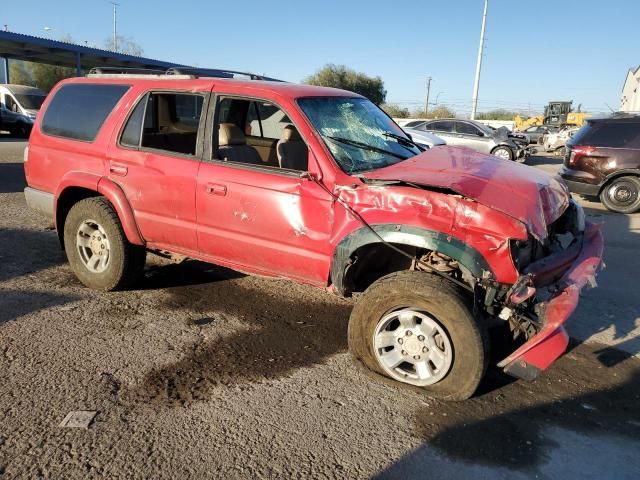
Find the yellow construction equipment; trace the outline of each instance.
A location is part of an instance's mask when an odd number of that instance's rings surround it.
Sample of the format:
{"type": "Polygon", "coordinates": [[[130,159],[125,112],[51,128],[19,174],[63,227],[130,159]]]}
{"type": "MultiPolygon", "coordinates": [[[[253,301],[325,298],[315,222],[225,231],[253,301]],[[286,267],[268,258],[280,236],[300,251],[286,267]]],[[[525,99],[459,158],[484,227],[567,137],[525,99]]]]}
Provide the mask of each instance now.
{"type": "Polygon", "coordinates": [[[590,114],[586,112],[581,112],[579,107],[577,112],[572,110],[572,101],[550,101],[544,110],[544,115],[535,116],[524,119],[518,115],[514,118],[514,126],[516,130],[523,130],[531,126],[540,125],[559,126],[565,124],[570,124],[582,126],[590,114]]]}

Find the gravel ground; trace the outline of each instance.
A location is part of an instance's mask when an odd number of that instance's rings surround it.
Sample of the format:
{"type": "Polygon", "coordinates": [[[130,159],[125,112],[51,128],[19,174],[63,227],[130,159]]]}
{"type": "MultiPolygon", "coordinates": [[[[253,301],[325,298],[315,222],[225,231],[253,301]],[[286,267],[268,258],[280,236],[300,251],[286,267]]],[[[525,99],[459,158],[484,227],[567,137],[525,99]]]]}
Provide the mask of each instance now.
{"type": "MultiPolygon", "coordinates": [[[[0,136],[0,372],[0,478],[433,478],[527,478],[531,477],[636,478],[640,476],[640,406],[639,313],[635,278],[639,261],[635,251],[638,217],[612,216],[590,203],[590,215],[605,217],[608,268],[601,277],[602,288],[587,292],[570,328],[578,333],[570,351],[534,383],[515,381],[492,369],[478,396],[464,403],[445,403],[374,379],[353,364],[346,350],[346,325],[353,303],[314,289],[282,281],[250,277],[194,261],[176,265],[151,257],[144,282],[135,290],[105,294],[84,289],[73,276],[46,221],[25,207],[21,158],[24,144],[0,136]],[[59,426],[69,412],[82,410],[98,412],[87,429],[59,426]]],[[[540,157],[532,160],[542,168],[555,168],[554,161],[540,157]]]]}

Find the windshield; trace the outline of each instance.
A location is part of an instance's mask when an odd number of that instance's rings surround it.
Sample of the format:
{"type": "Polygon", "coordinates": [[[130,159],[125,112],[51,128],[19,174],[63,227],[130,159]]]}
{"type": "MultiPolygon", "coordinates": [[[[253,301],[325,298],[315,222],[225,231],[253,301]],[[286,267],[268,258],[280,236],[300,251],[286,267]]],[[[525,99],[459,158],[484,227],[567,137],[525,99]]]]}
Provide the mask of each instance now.
{"type": "Polygon", "coordinates": [[[25,109],[30,110],[39,110],[46,97],[43,95],[15,95],[16,99],[21,106],[25,109]]]}
{"type": "Polygon", "coordinates": [[[344,171],[350,174],[380,168],[391,165],[418,154],[421,152],[384,112],[367,99],[343,97],[312,97],[299,99],[298,103],[307,117],[321,136],[337,162],[344,171]]]}

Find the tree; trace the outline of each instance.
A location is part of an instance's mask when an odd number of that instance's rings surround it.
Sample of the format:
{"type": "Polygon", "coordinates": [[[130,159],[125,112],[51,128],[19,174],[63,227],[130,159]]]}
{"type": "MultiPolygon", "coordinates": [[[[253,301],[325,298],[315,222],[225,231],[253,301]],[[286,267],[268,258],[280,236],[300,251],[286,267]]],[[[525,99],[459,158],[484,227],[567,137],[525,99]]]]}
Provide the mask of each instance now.
{"type": "Polygon", "coordinates": [[[117,43],[117,50],[115,47],[113,37],[108,38],[105,42],[105,49],[119,53],[136,56],[142,56],[144,52],[142,47],[133,40],[133,38],[116,35],[117,43]]]}
{"type": "Polygon", "coordinates": [[[513,111],[502,109],[496,109],[486,112],[481,112],[476,115],[476,119],[481,120],[506,120],[510,121],[514,119],[516,115],[520,115],[520,112],[513,111]]]}
{"type": "Polygon", "coordinates": [[[18,60],[9,60],[9,78],[11,83],[14,84],[33,86],[33,81],[29,70],[27,67],[26,62],[18,60]]]}
{"type": "Polygon", "coordinates": [[[412,117],[417,118],[456,118],[456,112],[451,108],[444,105],[439,105],[426,112],[422,109],[412,112],[412,117]]]}
{"type": "Polygon", "coordinates": [[[327,64],[316,72],[308,77],[304,79],[304,83],[312,85],[331,87],[348,90],[357,93],[366,97],[377,105],[383,104],[387,93],[385,89],[383,80],[379,77],[370,77],[363,73],[358,72],[343,65],[327,64]]]}
{"type": "Polygon", "coordinates": [[[410,112],[407,108],[394,104],[385,104],[379,105],[388,115],[394,118],[410,118],[410,112]]]}
{"type": "Polygon", "coordinates": [[[77,74],[75,68],[39,63],[31,63],[31,76],[33,85],[47,92],[48,92],[60,81],[67,78],[73,77],[77,74]]]}

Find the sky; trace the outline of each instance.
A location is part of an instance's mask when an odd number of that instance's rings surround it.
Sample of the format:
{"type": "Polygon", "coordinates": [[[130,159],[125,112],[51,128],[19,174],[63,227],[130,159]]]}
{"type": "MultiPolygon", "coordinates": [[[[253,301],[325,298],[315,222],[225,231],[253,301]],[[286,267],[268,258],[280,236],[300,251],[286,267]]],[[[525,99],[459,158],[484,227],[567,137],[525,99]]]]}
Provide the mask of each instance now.
{"type": "MultiPolygon", "coordinates": [[[[469,113],[484,0],[409,0],[401,1],[356,0],[285,1],[245,0],[232,2],[184,0],[178,1],[118,0],[118,34],[129,37],[142,46],[146,57],[205,67],[243,70],[298,82],[327,63],[341,64],[384,80],[388,101],[412,108],[424,106],[427,76],[432,77],[430,102],[449,105],[462,114],[469,113]]],[[[583,111],[602,112],[619,108],[620,94],[628,69],[640,65],[640,36],[637,31],[640,8],[639,0],[489,0],[485,45],[479,95],[479,111],[502,108],[539,112],[549,100],[573,100],[576,107],[581,103],[583,111]]],[[[78,42],[103,46],[112,33],[112,5],[106,0],[23,0],[2,2],[0,25],[7,24],[10,31],[52,38],[70,36],[78,42]]]]}

